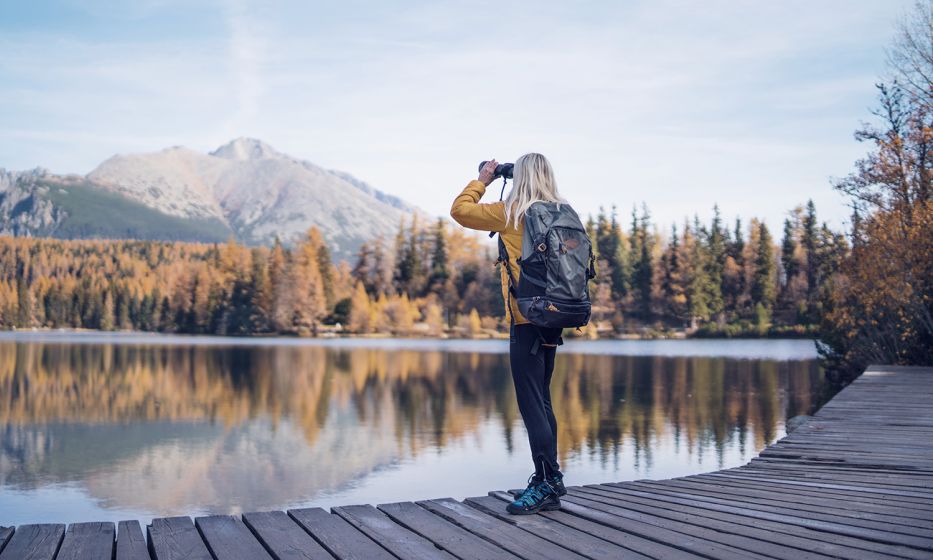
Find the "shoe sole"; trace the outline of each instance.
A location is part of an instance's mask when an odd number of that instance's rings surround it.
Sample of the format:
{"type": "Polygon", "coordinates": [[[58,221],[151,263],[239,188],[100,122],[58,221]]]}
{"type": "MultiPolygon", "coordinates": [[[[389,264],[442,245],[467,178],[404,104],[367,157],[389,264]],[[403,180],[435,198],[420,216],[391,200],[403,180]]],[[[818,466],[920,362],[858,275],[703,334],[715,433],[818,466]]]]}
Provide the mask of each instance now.
{"type": "Polygon", "coordinates": [[[558,503],[553,503],[545,504],[538,508],[534,509],[513,511],[507,506],[507,512],[512,515],[530,515],[538,513],[542,511],[553,511],[561,509],[561,505],[558,500],[558,503]]]}
{"type": "MultiPolygon", "coordinates": [[[[506,491],[506,492],[516,498],[520,497],[524,493],[525,489],[510,489],[506,491]]],[[[565,490],[557,492],[557,497],[562,497],[566,495],[568,491],[565,490]]]]}

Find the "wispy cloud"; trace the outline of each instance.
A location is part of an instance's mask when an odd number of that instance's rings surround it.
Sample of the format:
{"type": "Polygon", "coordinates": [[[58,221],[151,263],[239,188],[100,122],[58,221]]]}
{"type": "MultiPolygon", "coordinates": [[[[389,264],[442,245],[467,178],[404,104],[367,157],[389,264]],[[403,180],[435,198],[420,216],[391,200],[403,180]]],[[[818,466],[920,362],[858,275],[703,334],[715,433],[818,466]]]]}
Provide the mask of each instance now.
{"type": "Polygon", "coordinates": [[[263,81],[262,66],[265,44],[258,31],[262,25],[256,14],[250,13],[248,0],[229,0],[223,7],[229,32],[228,43],[229,47],[228,71],[233,78],[231,94],[236,98],[235,110],[223,127],[227,136],[238,136],[251,129],[258,114],[259,105],[263,90],[263,81]]]}

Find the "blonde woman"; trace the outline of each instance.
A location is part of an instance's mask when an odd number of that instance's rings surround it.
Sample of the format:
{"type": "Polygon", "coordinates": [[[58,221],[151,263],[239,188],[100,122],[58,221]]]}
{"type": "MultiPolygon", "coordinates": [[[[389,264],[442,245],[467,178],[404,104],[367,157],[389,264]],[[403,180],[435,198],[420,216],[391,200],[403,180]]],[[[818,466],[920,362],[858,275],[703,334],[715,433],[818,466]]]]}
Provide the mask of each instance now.
{"type": "Polygon", "coordinates": [[[451,210],[451,217],[464,227],[499,233],[507,254],[508,266],[501,266],[502,294],[512,325],[510,332],[510,366],[520,411],[528,433],[535,473],[529,478],[528,485],[507,508],[511,514],[529,514],[560,508],[559,496],[566,494],[557,458],[557,425],[552,406],[549,386],[554,366],[557,342],[562,329],[533,326],[520,312],[515,297],[509,293],[509,268],[516,286],[522,269],[518,263],[521,256],[525,213],[534,202],[565,202],[558,193],[551,165],[543,155],[530,152],[517,159],[514,166],[512,188],[506,200],[492,203],[479,203],[488,185],[494,180],[497,163],[494,159],[486,163],[476,180],[471,181],[454,201],[451,210]]]}

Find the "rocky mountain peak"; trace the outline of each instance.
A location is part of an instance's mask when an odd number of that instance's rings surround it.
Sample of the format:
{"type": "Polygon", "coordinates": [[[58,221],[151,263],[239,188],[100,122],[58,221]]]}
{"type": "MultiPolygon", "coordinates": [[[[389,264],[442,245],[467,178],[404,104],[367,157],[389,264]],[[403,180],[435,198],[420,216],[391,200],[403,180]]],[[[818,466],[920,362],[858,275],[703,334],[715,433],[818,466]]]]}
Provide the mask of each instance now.
{"type": "Polygon", "coordinates": [[[230,160],[245,161],[252,160],[281,158],[282,154],[267,144],[257,139],[244,137],[240,137],[227,143],[210,153],[210,155],[230,160]]]}

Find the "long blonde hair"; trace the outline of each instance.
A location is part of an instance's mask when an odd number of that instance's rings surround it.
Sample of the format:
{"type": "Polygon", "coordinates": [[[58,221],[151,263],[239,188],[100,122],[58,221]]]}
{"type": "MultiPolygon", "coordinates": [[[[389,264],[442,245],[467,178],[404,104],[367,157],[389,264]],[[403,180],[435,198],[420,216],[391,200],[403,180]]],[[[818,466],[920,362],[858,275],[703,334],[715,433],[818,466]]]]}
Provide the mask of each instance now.
{"type": "Polygon", "coordinates": [[[511,222],[516,230],[522,222],[529,207],[534,203],[540,201],[561,203],[566,202],[559,194],[551,165],[545,157],[538,153],[527,153],[516,160],[513,172],[513,186],[509,194],[506,198],[504,208],[507,227],[511,222]]]}

